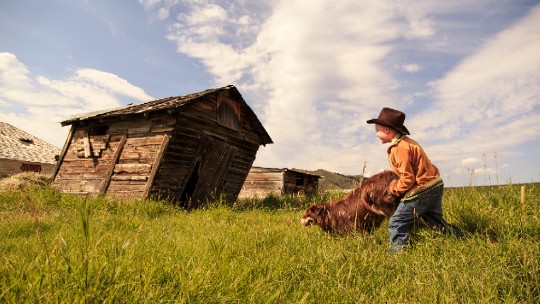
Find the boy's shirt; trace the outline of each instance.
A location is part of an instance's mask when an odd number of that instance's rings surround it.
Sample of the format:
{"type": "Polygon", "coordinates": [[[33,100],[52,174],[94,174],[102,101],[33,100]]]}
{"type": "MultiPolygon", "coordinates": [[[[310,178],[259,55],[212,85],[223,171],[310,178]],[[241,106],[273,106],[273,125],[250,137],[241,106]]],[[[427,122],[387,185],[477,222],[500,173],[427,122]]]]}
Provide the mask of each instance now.
{"type": "Polygon", "coordinates": [[[387,151],[389,163],[393,172],[399,175],[399,180],[390,185],[390,190],[393,195],[402,196],[404,200],[413,198],[419,194],[443,183],[442,182],[438,168],[432,164],[422,147],[414,140],[404,135],[397,135],[392,141],[390,146],[387,151]]]}

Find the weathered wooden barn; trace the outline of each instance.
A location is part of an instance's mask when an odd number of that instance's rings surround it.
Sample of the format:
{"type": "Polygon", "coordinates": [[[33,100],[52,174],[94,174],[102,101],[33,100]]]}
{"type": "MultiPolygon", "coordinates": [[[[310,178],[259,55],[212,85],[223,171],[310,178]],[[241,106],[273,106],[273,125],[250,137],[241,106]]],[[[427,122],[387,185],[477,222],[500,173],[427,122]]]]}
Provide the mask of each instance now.
{"type": "Polygon", "coordinates": [[[318,183],[321,176],[316,175],[292,169],[288,169],[252,167],[244,183],[241,191],[239,197],[243,198],[250,197],[264,197],[270,193],[274,193],[278,194],[308,192],[318,190],[318,183]]]}
{"type": "Polygon", "coordinates": [[[60,153],[60,149],[40,139],[5,122],[0,122],[0,179],[11,174],[28,171],[38,172],[47,175],[51,175],[56,165],[55,155],[57,158],[60,153]]]}
{"type": "Polygon", "coordinates": [[[62,191],[81,194],[144,198],[153,195],[171,199],[183,207],[194,208],[217,195],[223,195],[230,200],[235,200],[254,161],[260,145],[271,144],[272,140],[254,113],[234,85],[181,96],[165,98],[106,111],[78,115],[62,122],[63,126],[72,125],[61,155],[59,163],[54,174],[54,182],[62,191]]]}

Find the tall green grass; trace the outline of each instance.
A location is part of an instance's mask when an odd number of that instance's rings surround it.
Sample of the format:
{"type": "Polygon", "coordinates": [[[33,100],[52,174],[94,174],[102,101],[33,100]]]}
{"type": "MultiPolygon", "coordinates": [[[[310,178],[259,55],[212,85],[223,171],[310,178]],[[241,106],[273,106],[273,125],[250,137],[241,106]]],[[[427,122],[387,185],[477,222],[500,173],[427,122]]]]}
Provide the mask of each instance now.
{"type": "Polygon", "coordinates": [[[219,200],[204,209],[186,212],[160,200],[117,200],[98,198],[85,200],[74,196],[62,195],[49,187],[28,187],[24,191],[0,192],[0,303],[96,302],[119,303],[147,302],[204,303],[540,303],[540,297],[540,207],[540,188],[538,184],[528,184],[525,206],[520,203],[520,186],[449,188],[444,195],[445,215],[450,222],[461,227],[467,235],[466,241],[445,237],[436,232],[425,230],[417,232],[409,249],[397,255],[390,255],[388,251],[388,233],[384,225],[369,238],[358,235],[339,237],[326,234],[317,227],[302,228],[299,221],[305,207],[319,201],[335,198],[340,194],[318,193],[306,196],[275,196],[229,203],[219,200]]]}

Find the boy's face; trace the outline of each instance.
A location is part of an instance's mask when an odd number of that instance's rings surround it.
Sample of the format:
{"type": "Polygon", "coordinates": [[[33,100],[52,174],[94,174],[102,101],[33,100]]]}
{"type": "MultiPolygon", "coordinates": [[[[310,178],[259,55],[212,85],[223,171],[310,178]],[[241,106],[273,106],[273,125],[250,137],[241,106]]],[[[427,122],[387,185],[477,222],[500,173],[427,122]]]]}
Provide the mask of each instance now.
{"type": "Polygon", "coordinates": [[[377,137],[380,139],[383,144],[391,142],[396,133],[392,128],[386,127],[381,125],[375,124],[375,128],[377,137]]]}

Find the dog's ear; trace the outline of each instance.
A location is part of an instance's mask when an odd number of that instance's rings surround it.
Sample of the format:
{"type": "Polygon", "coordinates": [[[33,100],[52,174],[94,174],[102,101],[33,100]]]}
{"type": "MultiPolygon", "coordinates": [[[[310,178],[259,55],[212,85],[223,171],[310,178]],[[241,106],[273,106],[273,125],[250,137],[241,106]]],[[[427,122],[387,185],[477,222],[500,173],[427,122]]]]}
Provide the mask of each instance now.
{"type": "Polygon", "coordinates": [[[313,212],[318,215],[323,215],[326,211],[326,207],[324,205],[320,204],[316,205],[315,204],[312,208],[313,212]]]}
{"type": "Polygon", "coordinates": [[[361,202],[371,205],[373,204],[373,197],[372,199],[373,194],[368,190],[372,190],[369,188],[373,188],[372,185],[373,184],[369,185],[366,184],[365,186],[361,188],[360,198],[361,202]]]}

